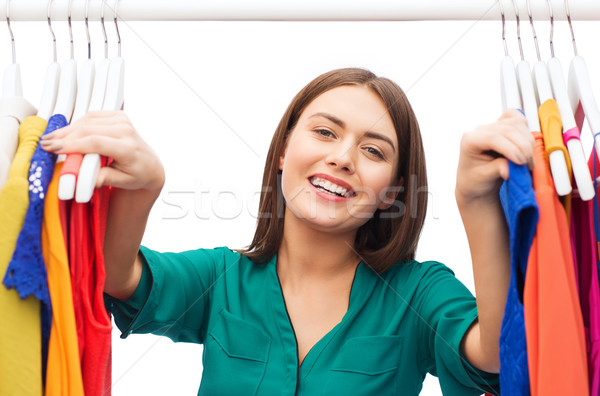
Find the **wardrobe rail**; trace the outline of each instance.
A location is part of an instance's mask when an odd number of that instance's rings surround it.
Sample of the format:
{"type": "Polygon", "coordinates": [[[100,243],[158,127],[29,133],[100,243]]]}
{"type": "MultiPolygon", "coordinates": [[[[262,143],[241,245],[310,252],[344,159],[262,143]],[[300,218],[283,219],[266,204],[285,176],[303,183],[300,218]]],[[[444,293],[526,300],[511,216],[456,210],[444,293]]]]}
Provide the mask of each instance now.
{"type": "MultiPolygon", "coordinates": [[[[500,20],[498,0],[285,0],[119,0],[118,12],[119,18],[128,21],[408,21],[431,20],[500,20]]],[[[10,5],[10,21],[46,21],[48,0],[11,0],[10,5]]],[[[600,0],[569,0],[572,20],[600,20],[600,0]]],[[[66,21],[69,0],[52,0],[52,21],[66,21]]],[[[546,0],[530,0],[534,20],[549,20],[549,14],[546,0]]],[[[72,0],[72,20],[80,21],[84,19],[86,0],[72,0]]],[[[89,0],[89,20],[100,20],[102,0],[89,0]]],[[[566,20],[566,15],[563,0],[552,0],[555,20],[566,20]]],[[[503,0],[507,19],[514,19],[511,0],[503,0]]],[[[109,19],[116,0],[105,0],[105,17],[109,19]]],[[[526,0],[515,0],[520,10],[521,16],[526,18],[527,12],[526,0]]],[[[6,13],[5,1],[0,6],[0,15],[5,21],[6,13]]]]}

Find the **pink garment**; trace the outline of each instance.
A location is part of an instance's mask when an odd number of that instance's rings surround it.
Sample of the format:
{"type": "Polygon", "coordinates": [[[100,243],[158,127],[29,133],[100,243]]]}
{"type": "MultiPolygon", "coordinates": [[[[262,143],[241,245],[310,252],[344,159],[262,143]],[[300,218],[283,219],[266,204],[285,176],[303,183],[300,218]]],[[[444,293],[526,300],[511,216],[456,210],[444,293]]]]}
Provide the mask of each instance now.
{"type": "MultiPolygon", "coordinates": [[[[598,395],[600,391],[600,289],[598,273],[598,255],[594,227],[594,200],[583,202],[574,194],[572,198],[571,235],[573,249],[576,253],[579,278],[578,282],[580,301],[585,330],[587,350],[588,368],[591,395],[598,395]]],[[[584,117],[580,104],[576,113],[576,120],[580,130],[584,117]]],[[[588,163],[591,174],[594,178],[594,153],[593,151],[588,163]]],[[[596,157],[596,171],[600,173],[600,163],[596,157]]],[[[596,195],[600,194],[600,188],[596,187],[596,195]]]]}

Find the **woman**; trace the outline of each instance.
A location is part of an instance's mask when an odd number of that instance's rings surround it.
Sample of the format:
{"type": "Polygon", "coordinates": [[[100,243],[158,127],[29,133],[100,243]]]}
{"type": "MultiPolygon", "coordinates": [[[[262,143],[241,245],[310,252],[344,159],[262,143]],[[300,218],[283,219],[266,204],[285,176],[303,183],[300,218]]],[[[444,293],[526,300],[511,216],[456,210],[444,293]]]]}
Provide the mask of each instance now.
{"type": "Polygon", "coordinates": [[[427,371],[439,377],[444,395],[478,394],[496,389],[499,366],[498,342],[510,272],[507,232],[498,194],[499,184],[508,177],[508,159],[520,165],[531,161],[533,144],[522,115],[510,110],[495,123],[477,128],[463,137],[455,194],[469,240],[473,261],[477,300],[441,263],[413,261],[426,210],[426,183],[425,160],[417,121],[402,90],[394,83],[362,69],[342,69],[323,74],[311,82],[293,99],[275,132],[266,161],[257,230],[247,250],[235,251],[222,248],[163,254],[140,246],[148,214],[164,183],[164,170],[154,152],[144,143],[123,113],[94,113],[44,139],[44,148],[57,153],[97,152],[115,159],[111,167],[102,169],[97,184],[116,186],[112,194],[105,241],[106,293],[117,324],[124,334],[150,332],[181,341],[204,343],[203,374],[199,395],[277,394],[404,395],[418,394],[427,371]]]}

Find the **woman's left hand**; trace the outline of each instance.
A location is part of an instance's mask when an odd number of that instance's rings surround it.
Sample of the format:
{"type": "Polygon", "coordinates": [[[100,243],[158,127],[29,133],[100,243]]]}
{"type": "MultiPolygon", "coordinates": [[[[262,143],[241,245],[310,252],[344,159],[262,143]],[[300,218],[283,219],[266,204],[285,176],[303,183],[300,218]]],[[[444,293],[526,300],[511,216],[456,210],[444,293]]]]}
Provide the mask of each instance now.
{"type": "Polygon", "coordinates": [[[507,179],[509,175],[508,160],[520,165],[526,164],[533,170],[533,156],[534,138],[528,129],[525,117],[518,110],[510,109],[502,114],[498,120],[490,124],[479,126],[472,131],[465,133],[462,138],[460,148],[460,153],[455,194],[459,205],[475,202],[489,203],[498,202],[498,190],[503,179],[507,179]]]}

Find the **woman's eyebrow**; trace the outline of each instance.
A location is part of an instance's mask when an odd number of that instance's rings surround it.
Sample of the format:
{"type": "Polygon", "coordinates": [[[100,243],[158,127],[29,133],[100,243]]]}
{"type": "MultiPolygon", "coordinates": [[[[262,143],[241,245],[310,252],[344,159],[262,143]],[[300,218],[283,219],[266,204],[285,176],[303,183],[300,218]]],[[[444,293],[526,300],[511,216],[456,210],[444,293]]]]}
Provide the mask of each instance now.
{"type": "Polygon", "coordinates": [[[340,119],[328,113],[321,112],[317,112],[309,117],[310,118],[321,116],[322,117],[329,119],[329,120],[342,128],[345,128],[345,123],[340,119]]]}
{"type": "Polygon", "coordinates": [[[394,145],[392,141],[389,137],[386,136],[375,132],[369,131],[367,131],[363,136],[370,138],[378,139],[386,142],[390,145],[394,153],[396,152],[394,145]]]}
{"type": "MultiPolygon", "coordinates": [[[[331,114],[323,112],[317,112],[308,118],[318,117],[322,117],[326,118],[340,127],[344,129],[346,125],[342,120],[331,114]]],[[[382,134],[376,132],[368,131],[362,136],[369,138],[379,139],[387,143],[391,146],[394,153],[396,151],[392,140],[388,137],[382,134]]]]}

